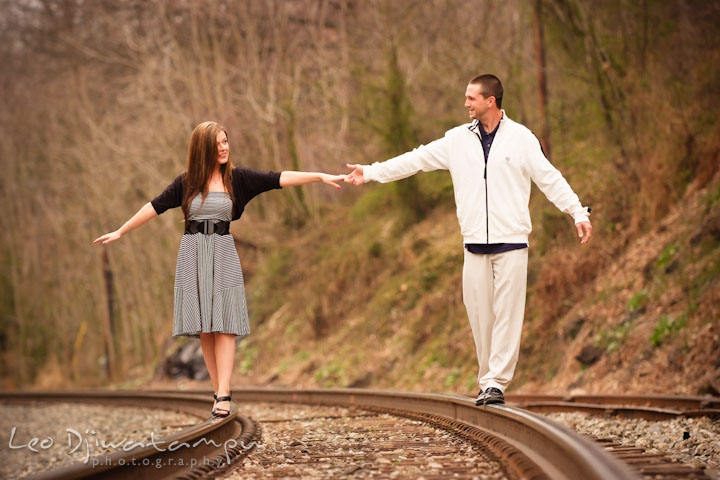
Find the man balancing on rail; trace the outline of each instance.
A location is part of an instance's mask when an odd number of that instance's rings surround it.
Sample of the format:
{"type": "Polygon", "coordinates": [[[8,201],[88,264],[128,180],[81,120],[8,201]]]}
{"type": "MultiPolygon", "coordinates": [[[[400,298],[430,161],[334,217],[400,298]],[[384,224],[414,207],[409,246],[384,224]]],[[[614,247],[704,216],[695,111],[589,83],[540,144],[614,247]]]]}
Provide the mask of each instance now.
{"type": "Polygon", "coordinates": [[[573,217],[581,244],[587,243],[591,237],[590,209],[581,205],[578,198],[561,174],[546,158],[537,139],[530,130],[508,118],[502,108],[503,86],[495,75],[481,75],[470,81],[465,94],[465,105],[473,122],[458,126],[446,132],[444,137],[388,160],[367,165],[348,165],[352,172],[344,181],[357,185],[373,180],[384,183],[402,179],[421,171],[448,170],[452,178],[458,218],[464,243],[463,298],[474,338],[479,368],[477,405],[504,404],[504,391],[512,379],[518,358],[526,294],[528,249],[528,236],[532,228],[528,206],[532,180],[553,204],[573,217]]]}

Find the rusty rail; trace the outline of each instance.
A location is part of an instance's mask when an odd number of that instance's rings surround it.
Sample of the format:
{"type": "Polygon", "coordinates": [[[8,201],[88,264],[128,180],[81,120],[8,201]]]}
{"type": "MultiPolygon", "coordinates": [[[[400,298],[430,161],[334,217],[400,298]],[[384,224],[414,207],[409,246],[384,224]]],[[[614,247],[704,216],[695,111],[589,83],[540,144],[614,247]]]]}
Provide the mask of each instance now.
{"type": "Polygon", "coordinates": [[[582,412],[597,415],[609,415],[630,418],[641,418],[654,421],[671,419],[679,417],[693,417],[706,416],[714,418],[720,418],[720,398],[714,397],[677,397],[654,395],[578,395],[570,396],[548,395],[508,395],[505,400],[510,404],[528,410],[541,413],[560,412],[582,412]]]}

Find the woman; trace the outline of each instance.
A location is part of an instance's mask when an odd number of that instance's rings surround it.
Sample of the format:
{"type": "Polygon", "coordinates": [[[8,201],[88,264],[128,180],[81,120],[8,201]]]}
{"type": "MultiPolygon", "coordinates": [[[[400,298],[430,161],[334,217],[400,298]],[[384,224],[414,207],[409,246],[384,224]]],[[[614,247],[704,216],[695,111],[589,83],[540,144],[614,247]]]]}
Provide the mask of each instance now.
{"type": "Polygon", "coordinates": [[[200,337],[204,357],[215,391],[212,415],[225,418],[230,412],[230,379],[234,361],[235,336],[246,335],[250,333],[241,266],[229,228],[230,221],[240,218],[247,203],[258,194],[272,189],[307,184],[319,181],[340,188],[336,182],[346,179],[344,175],[290,171],[276,172],[265,172],[239,167],[233,168],[230,159],[230,149],[226,129],[214,122],[203,122],[194,129],[190,141],[186,171],[177,177],[161,194],[145,205],[119,229],[95,239],[94,243],[110,244],[170,208],[181,207],[185,218],[185,232],[181,240],[176,269],[174,303],[174,336],[200,337]]]}

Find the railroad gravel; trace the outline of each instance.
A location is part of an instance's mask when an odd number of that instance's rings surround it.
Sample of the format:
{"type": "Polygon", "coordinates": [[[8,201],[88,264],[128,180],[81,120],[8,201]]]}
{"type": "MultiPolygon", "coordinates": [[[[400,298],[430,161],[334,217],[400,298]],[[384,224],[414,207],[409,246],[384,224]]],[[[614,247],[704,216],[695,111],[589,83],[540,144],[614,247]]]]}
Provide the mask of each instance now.
{"type": "Polygon", "coordinates": [[[30,474],[35,474],[75,462],[89,462],[92,456],[129,448],[136,443],[149,444],[153,438],[156,440],[201,422],[199,417],[171,410],[114,406],[108,407],[75,403],[55,403],[30,402],[21,405],[14,403],[0,403],[0,478],[21,478],[30,474]]]}
{"type": "Polygon", "coordinates": [[[236,466],[223,478],[233,479],[284,478],[320,479],[352,478],[357,479],[381,478],[398,479],[449,479],[456,478],[490,480],[506,478],[499,463],[485,452],[454,434],[419,421],[356,409],[283,404],[253,403],[237,405],[240,413],[259,421],[262,431],[262,440],[258,449],[236,466]]]}
{"type": "Polygon", "coordinates": [[[720,479],[720,421],[714,420],[708,417],[684,418],[662,421],[650,421],[642,419],[630,419],[615,417],[601,417],[575,412],[571,413],[550,413],[545,416],[582,434],[593,436],[602,439],[609,439],[626,446],[632,446],[645,449],[647,453],[664,454],[677,461],[699,468],[705,467],[705,472],[710,477],[720,479]]]}

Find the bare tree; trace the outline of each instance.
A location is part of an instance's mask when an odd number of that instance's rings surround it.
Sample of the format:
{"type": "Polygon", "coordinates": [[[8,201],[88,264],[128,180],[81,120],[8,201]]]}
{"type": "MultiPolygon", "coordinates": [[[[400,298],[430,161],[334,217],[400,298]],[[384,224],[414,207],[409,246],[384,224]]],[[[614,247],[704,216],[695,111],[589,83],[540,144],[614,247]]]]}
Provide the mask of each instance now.
{"type": "Polygon", "coordinates": [[[541,132],[540,141],[546,155],[551,158],[550,129],[549,118],[547,109],[548,101],[546,66],[542,12],[542,0],[535,0],[533,8],[534,41],[535,49],[535,54],[537,65],[538,109],[542,127],[541,132]]]}

